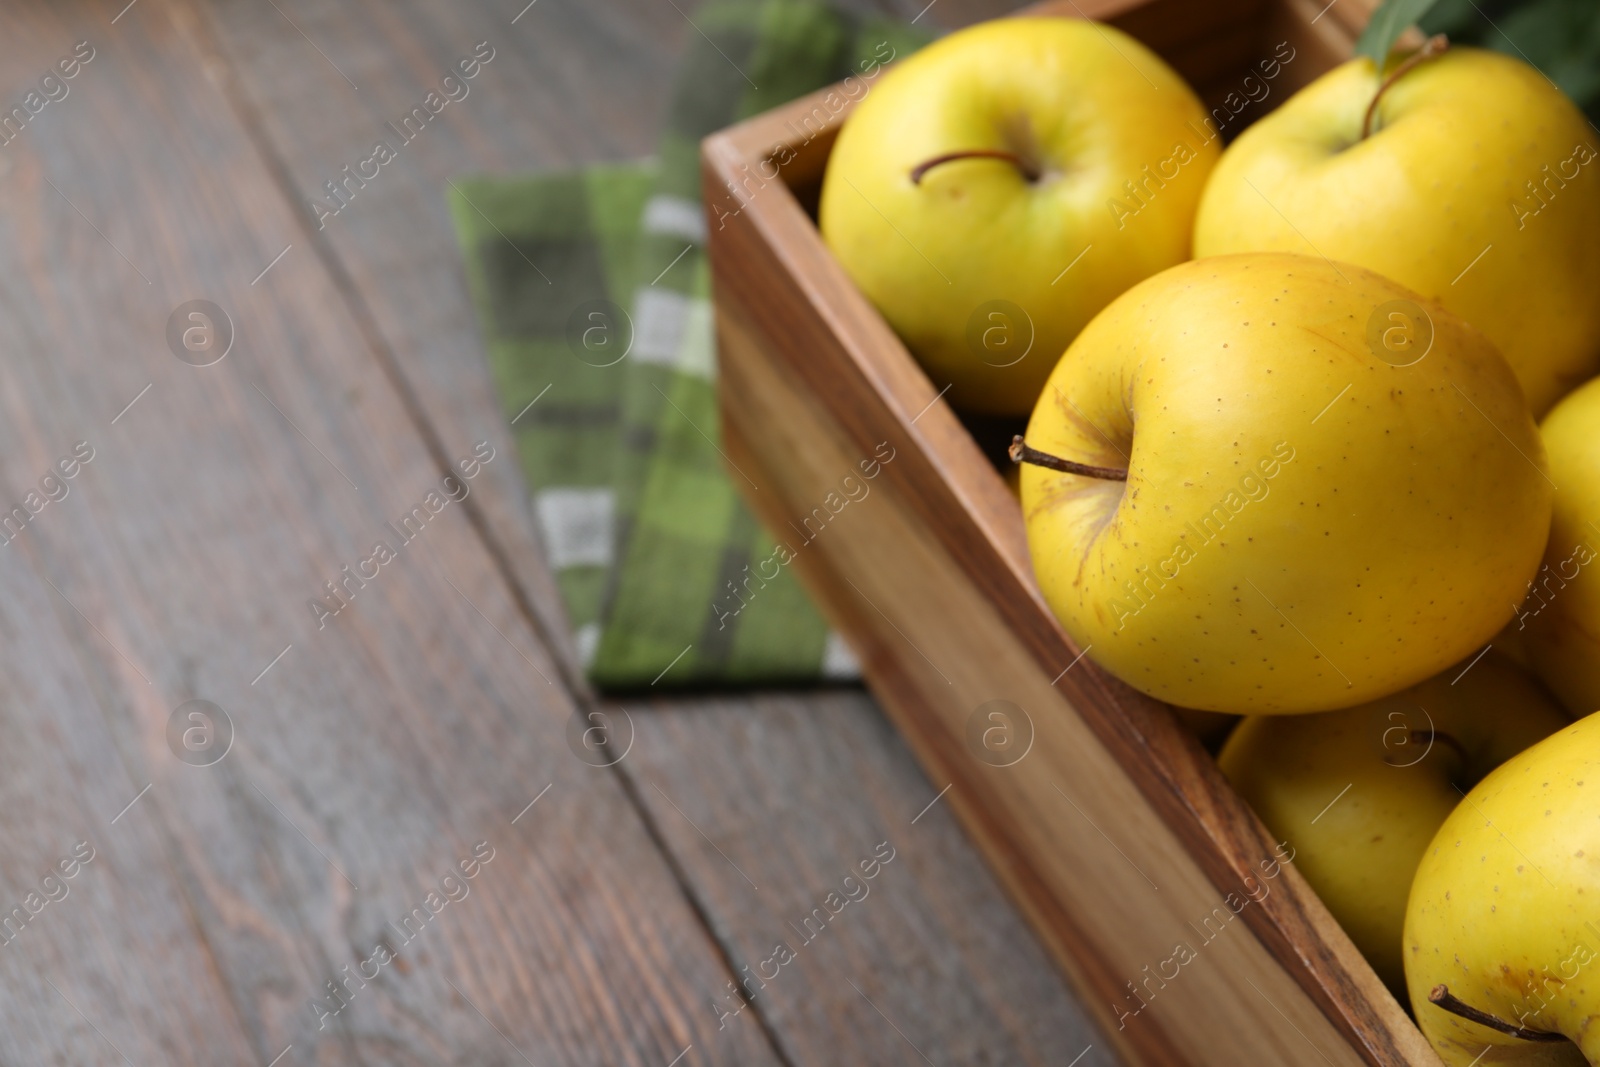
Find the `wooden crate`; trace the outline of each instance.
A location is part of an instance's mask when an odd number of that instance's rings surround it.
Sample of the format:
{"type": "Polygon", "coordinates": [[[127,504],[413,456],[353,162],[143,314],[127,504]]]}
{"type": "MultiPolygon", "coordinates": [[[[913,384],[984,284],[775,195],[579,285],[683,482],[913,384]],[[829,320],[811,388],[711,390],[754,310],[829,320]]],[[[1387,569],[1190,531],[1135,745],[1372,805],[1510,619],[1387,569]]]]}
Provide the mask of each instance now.
{"type": "MultiPolygon", "coordinates": [[[[1018,505],[990,461],[901,343],[826,251],[811,215],[830,145],[849,103],[824,91],[715,135],[702,147],[719,344],[722,423],[726,452],[757,487],[745,495],[766,524],[797,554],[793,564],[832,621],[855,645],[873,690],[946,797],[1126,1060],[1151,1064],[1436,1064],[1440,1061],[1292,864],[1272,866],[1279,844],[1219,774],[1212,758],[1169,708],[1132,691],[1085,661],[1047,609],[1033,579],[1018,505]],[[976,709],[997,699],[1023,708],[1033,736],[1025,757],[1003,768],[977,758],[969,736],[976,709]],[[825,523],[803,521],[885,444],[894,456],[869,483],[869,494],[825,523]],[[1187,963],[1173,963],[1180,942],[1195,952],[1187,963]]],[[[1110,20],[1161,53],[1213,106],[1283,40],[1294,48],[1261,112],[1348,56],[1371,0],[1303,3],[1298,0],[1066,0],[1028,13],[1110,20]]],[[[906,797],[908,821],[928,798],[906,797]]]]}

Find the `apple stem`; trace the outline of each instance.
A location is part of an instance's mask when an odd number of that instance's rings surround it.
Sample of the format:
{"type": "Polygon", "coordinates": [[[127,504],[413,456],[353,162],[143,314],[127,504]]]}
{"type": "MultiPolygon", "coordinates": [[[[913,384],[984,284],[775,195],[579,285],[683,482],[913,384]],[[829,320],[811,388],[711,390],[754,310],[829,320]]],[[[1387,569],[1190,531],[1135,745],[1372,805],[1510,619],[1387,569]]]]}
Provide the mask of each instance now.
{"type": "Polygon", "coordinates": [[[1464,745],[1452,735],[1443,731],[1435,730],[1427,734],[1422,731],[1412,731],[1412,741],[1435,741],[1453,750],[1464,763],[1469,761],[1469,755],[1464,745]]]}
{"type": "Polygon", "coordinates": [[[1440,984],[1432,988],[1428,998],[1430,1002],[1446,1011],[1501,1033],[1524,1040],[1536,1042],[1556,1042],[1568,1040],[1565,1035],[1553,1032],[1532,1030],[1514,1025],[1464,1003],[1449,992],[1446,985],[1440,984]]]}
{"type": "Polygon", "coordinates": [[[1129,473],[1126,469],[1102,467],[1082,464],[1042,452],[1026,444],[1022,435],[1016,435],[1008,451],[1009,456],[1013,463],[1027,463],[1066,473],[1106,480],[1126,481],[1129,473]]]}
{"type": "Polygon", "coordinates": [[[967,159],[999,159],[1012,163],[1028,181],[1033,182],[1040,178],[1040,173],[1018,154],[1006,150],[990,149],[970,149],[946,153],[932,158],[914,167],[910,172],[910,179],[914,185],[920,185],[921,180],[929,170],[945,163],[967,159]]]}
{"type": "Polygon", "coordinates": [[[1378,105],[1385,92],[1400,78],[1421,63],[1448,50],[1450,42],[1445,34],[1438,34],[1429,38],[1420,49],[1398,65],[1382,83],[1375,94],[1366,112],[1362,128],[1361,139],[1365,140],[1370,136],[1374,119],[1378,105]]]}

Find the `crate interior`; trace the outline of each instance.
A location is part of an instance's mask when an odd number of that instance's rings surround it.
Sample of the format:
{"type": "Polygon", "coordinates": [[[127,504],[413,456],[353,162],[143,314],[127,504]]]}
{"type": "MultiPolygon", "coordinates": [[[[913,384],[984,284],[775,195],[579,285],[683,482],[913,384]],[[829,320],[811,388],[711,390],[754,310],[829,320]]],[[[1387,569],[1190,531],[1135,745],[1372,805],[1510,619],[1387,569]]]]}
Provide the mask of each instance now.
{"type": "MultiPolygon", "coordinates": [[[[1209,110],[1217,107],[1223,142],[1229,141],[1305,85],[1350,56],[1358,25],[1372,5],[1357,0],[1334,6],[1290,0],[1225,0],[1205,5],[1188,0],[1081,0],[1051,5],[1057,14],[1093,16],[1115,24],[1162,56],[1190,83],[1209,110]],[[1264,80],[1260,64],[1282,55],[1285,44],[1294,56],[1264,80]]],[[[1233,863],[1255,842],[1255,820],[1206,757],[1195,751],[1185,733],[1214,755],[1237,717],[1157,706],[1124,693],[1104,702],[1118,705],[1111,718],[1126,718],[1143,746],[1140,773],[1152,772],[1163,788],[1181,795],[1176,811],[1163,811],[1170,824],[1193,822],[1194,851],[1217,885],[1233,876],[1233,863]]],[[[1259,930],[1268,946],[1372,1062],[1425,1062],[1427,1049],[1399,1006],[1321,913],[1305,914],[1299,903],[1289,903],[1259,930]]],[[[837,123],[803,139],[790,140],[794,126],[773,123],[745,137],[737,150],[750,167],[767,151],[768,137],[781,139],[791,156],[776,172],[814,227],[821,185],[837,123]]],[[[971,416],[954,412],[998,476],[1012,435],[1022,431],[1026,420],[971,416]]],[[[803,270],[810,248],[779,259],[783,271],[803,270]]],[[[736,161],[727,157],[720,179],[732,192],[736,161]]],[[[996,484],[979,494],[990,504],[1007,490],[996,484]]],[[[1026,899],[1038,904],[1037,886],[1013,887],[1026,899]]],[[[901,363],[894,351],[871,358],[901,363]]],[[[1016,540],[1020,541],[1021,513],[1015,508],[1016,540]]],[[[1047,930],[1056,920],[1043,919],[1040,927],[1047,930]]],[[[989,477],[978,465],[973,475],[989,477]]]]}

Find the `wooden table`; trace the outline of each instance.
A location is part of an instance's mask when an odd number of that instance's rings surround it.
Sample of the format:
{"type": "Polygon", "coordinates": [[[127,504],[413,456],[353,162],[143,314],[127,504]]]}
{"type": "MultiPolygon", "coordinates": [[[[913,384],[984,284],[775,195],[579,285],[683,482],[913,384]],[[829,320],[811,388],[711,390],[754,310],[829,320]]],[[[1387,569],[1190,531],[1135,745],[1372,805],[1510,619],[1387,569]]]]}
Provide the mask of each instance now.
{"type": "MultiPolygon", "coordinates": [[[[558,598],[532,538],[511,443],[490,386],[441,191],[450,177],[634,158],[651,150],[678,52],[695,32],[684,0],[426,0],[17,1],[0,14],[0,101],[23,108],[0,140],[0,286],[0,650],[0,1064],[641,1064],[1103,1064],[1111,1062],[1037,945],[868,697],[853,690],[597,703],[574,669],[558,598]],[[308,203],[481,40],[497,53],[471,88],[319,231],[308,203]],[[481,441],[496,450],[464,502],[450,505],[330,619],[307,608],[481,441]],[[567,746],[568,721],[597,707],[633,723],[633,747],[615,767],[588,767],[567,746]],[[175,357],[191,300],[223,308],[233,336],[224,359],[175,357]],[[875,849],[894,856],[813,941],[796,931],[875,849]],[[794,954],[737,1014],[728,984],[764,967],[782,941],[794,954]],[[39,84],[81,41],[73,78],[39,84]]],[[[928,18],[964,22],[981,6],[946,0],[928,18]]]]}

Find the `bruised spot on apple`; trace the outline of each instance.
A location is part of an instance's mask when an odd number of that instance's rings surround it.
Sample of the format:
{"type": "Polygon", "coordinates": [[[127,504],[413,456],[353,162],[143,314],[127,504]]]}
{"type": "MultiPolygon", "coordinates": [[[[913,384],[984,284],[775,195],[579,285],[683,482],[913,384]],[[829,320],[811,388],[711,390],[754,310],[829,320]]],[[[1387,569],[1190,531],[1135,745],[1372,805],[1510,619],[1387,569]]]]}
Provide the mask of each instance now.
{"type": "Polygon", "coordinates": [[[960,410],[1022,416],[1030,410],[1054,362],[1093,315],[1129,286],[1189,257],[1195,211],[1203,186],[1220,153],[1220,139],[1192,90],[1158,56],[1115,28],[1076,19],[1019,17],[988,22],[951,34],[891,68],[846,121],[831,152],[819,204],[819,228],[834,256],[940,387],[950,384],[949,401],[960,410]],[[1020,309],[1025,322],[992,313],[1001,301],[1020,309]],[[1031,345],[1012,344],[1012,329],[1028,336],[1031,345]],[[1006,342],[1002,351],[986,346],[991,337],[1006,342]]]}
{"type": "MultiPolygon", "coordinates": [[[[1600,367],[1600,168],[1583,166],[1600,140],[1581,112],[1543,74],[1517,58],[1470,48],[1454,48],[1418,63],[1387,85],[1370,60],[1359,58],[1324,75],[1242,133],[1226,151],[1208,181],[1195,223],[1194,250],[1198,257],[1249,251],[1293,251],[1365,266],[1444,305],[1482,330],[1510,362],[1537,417],[1600,367]]],[[[1391,60],[1390,78],[1415,57],[1391,60]]]]}
{"type": "Polygon", "coordinates": [[[1508,364],[1480,332],[1440,307],[1365,269],[1298,255],[1258,253],[1185,263],[1147,280],[1115,300],[1082,331],[1047,382],[1024,437],[1033,449],[1090,466],[1127,469],[1126,483],[1024,464],[1021,492],[1031,558],[1045,600],[1079,647],[1126,683],[1171,704],[1239,714],[1294,714],[1354,706],[1412,686],[1476,652],[1500,629],[1538,566],[1549,531],[1552,492],[1536,427],[1508,364]],[[1376,309],[1399,299],[1427,306],[1433,333],[1427,356],[1400,366],[1368,347],[1367,323],[1376,309]]]}
{"type": "Polygon", "coordinates": [[[1415,687],[1357,708],[1304,716],[1258,716],[1246,719],[1230,736],[1218,758],[1219,768],[1276,838],[1295,842],[1302,874],[1396,997],[1405,997],[1402,943],[1408,893],[1417,867],[1435,834],[1466,791],[1499,765],[1571,722],[1555,702],[1514,664],[1492,652],[1463,672],[1457,665],[1415,687]]]}

